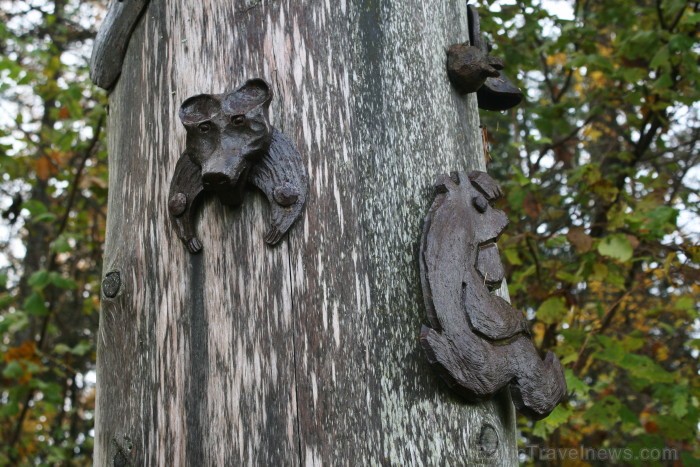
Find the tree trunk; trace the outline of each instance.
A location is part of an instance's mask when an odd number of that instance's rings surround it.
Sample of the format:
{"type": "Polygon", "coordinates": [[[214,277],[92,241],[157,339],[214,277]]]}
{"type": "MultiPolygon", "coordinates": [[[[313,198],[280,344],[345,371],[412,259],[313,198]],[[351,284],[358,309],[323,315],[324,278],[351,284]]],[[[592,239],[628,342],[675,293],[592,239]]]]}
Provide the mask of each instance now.
{"type": "Polygon", "coordinates": [[[173,0],[151,2],[132,36],[119,81],[110,97],[109,140],[110,201],[104,273],[119,272],[108,279],[112,299],[104,295],[99,334],[95,465],[288,465],[347,464],[516,465],[514,413],[508,395],[484,404],[468,404],[453,396],[430,368],[417,340],[425,315],[418,272],[417,253],[423,219],[432,200],[432,182],[437,174],[485,167],[475,97],[460,97],[451,89],[445,70],[446,46],[467,39],[466,1],[452,0],[428,5],[418,0],[263,1],[249,0],[199,2],[173,0]],[[242,207],[232,210],[213,198],[206,200],[196,227],[205,249],[198,255],[189,255],[168,219],[168,188],[176,162],[184,148],[185,132],[176,115],[180,104],[192,94],[229,92],[253,76],[270,80],[276,93],[270,106],[272,123],[296,142],[309,171],[310,191],[305,214],[279,246],[271,249],[263,241],[269,212],[262,195],[249,191],[242,207]]]}

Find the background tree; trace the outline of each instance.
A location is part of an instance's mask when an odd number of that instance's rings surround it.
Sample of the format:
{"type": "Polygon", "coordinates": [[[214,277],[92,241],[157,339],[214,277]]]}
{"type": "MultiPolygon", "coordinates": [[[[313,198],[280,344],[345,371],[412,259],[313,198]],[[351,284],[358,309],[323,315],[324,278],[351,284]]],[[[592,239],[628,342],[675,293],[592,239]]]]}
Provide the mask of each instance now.
{"type": "Polygon", "coordinates": [[[676,448],[687,466],[697,461],[700,382],[698,375],[699,220],[699,77],[697,40],[700,20],[699,2],[665,0],[546,2],[519,0],[515,4],[493,6],[494,12],[482,14],[482,30],[492,32],[498,55],[504,56],[510,70],[520,70],[519,81],[528,94],[526,102],[508,115],[481,112],[491,145],[491,172],[505,183],[512,234],[503,241],[504,254],[510,264],[509,287],[513,302],[533,318],[533,331],[542,351],[553,348],[565,364],[571,399],[545,420],[536,424],[520,421],[528,444],[549,447],[632,447],[635,458],[642,448],[676,448]]]}
{"type": "Polygon", "coordinates": [[[87,464],[91,463],[94,387],[87,373],[94,368],[94,336],[97,326],[99,277],[105,220],[107,176],[104,151],[101,144],[105,111],[85,73],[95,26],[95,4],[76,0],[36,1],[0,1],[0,196],[2,219],[0,229],[0,351],[2,355],[0,389],[0,464],[58,463],[87,464]]]}

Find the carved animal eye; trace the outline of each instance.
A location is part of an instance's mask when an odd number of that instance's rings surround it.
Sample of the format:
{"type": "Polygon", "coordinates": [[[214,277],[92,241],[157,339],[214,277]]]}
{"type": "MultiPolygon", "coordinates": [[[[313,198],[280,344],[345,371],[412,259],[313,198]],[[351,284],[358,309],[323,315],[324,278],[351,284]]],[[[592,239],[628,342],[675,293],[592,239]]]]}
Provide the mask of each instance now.
{"type": "Polygon", "coordinates": [[[231,123],[235,126],[239,126],[245,123],[246,119],[245,120],[245,116],[241,115],[234,115],[231,119],[231,123]]]}
{"type": "Polygon", "coordinates": [[[201,133],[207,133],[211,128],[211,124],[207,122],[206,122],[199,124],[198,127],[201,133]]]}
{"type": "Polygon", "coordinates": [[[483,196],[479,195],[474,197],[473,197],[472,201],[474,206],[480,213],[484,213],[488,207],[488,202],[483,196]]]}

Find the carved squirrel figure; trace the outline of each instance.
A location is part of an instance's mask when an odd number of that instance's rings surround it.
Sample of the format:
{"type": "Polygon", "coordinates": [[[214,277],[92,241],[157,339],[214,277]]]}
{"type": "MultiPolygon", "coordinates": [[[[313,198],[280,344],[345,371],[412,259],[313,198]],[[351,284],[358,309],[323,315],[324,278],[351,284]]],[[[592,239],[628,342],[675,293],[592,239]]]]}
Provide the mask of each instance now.
{"type": "Polygon", "coordinates": [[[500,111],[509,109],[519,104],[523,98],[523,94],[503,73],[504,64],[502,59],[490,56],[491,46],[481,35],[480,22],[478,11],[473,5],[467,5],[468,18],[469,43],[453,44],[447,49],[447,75],[457,91],[461,94],[477,92],[478,107],[485,110],[500,111]]]}
{"type": "Polygon", "coordinates": [[[492,207],[489,203],[502,195],[500,188],[490,176],[483,172],[474,171],[468,174],[458,173],[440,176],[436,183],[436,197],[426,218],[420,247],[420,269],[423,293],[430,326],[422,326],[420,340],[430,361],[451,388],[470,401],[486,400],[508,385],[516,407],[527,416],[538,420],[547,416],[566,395],[566,384],[562,367],[556,356],[549,351],[542,361],[530,338],[528,325],[523,315],[502,298],[493,294],[491,290],[500,287],[504,273],[495,242],[508,224],[505,213],[492,207]]]}

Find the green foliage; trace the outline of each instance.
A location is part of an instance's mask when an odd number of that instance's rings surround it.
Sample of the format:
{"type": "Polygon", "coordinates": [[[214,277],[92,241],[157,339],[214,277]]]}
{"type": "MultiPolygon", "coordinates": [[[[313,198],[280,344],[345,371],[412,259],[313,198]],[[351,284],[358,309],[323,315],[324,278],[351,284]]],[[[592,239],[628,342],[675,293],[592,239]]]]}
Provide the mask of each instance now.
{"type": "Polygon", "coordinates": [[[598,245],[597,249],[601,256],[605,256],[625,262],[631,259],[633,255],[633,250],[631,243],[625,235],[615,234],[603,238],[598,245]]]}
{"type": "MultiPolygon", "coordinates": [[[[518,0],[513,4],[481,5],[482,31],[491,32],[496,54],[506,60],[506,70],[527,92],[526,102],[505,114],[482,112],[481,119],[488,132],[492,160],[489,169],[503,184],[508,198],[502,203],[512,223],[501,244],[509,270],[509,288],[513,302],[523,310],[536,310],[532,328],[539,349],[555,351],[565,365],[571,398],[546,419],[534,424],[523,419],[519,424],[528,444],[552,448],[630,448],[634,458],[648,448],[672,449],[687,466],[700,463],[698,428],[700,409],[700,384],[698,358],[698,299],[700,292],[699,136],[700,92],[697,39],[700,26],[698,3],[675,0],[547,2],[574,13],[560,18],[534,0],[518,0]]],[[[628,459],[632,465],[647,465],[637,459],[628,459]]],[[[547,463],[533,455],[530,463],[547,463]]]]}
{"type": "Polygon", "coordinates": [[[105,111],[102,99],[87,78],[87,65],[96,13],[104,8],[97,3],[62,0],[41,2],[15,0],[2,2],[0,13],[0,199],[0,414],[0,465],[91,465],[94,403],[94,383],[90,383],[94,369],[94,334],[97,329],[99,273],[106,207],[106,156],[101,144],[105,111]]]}

